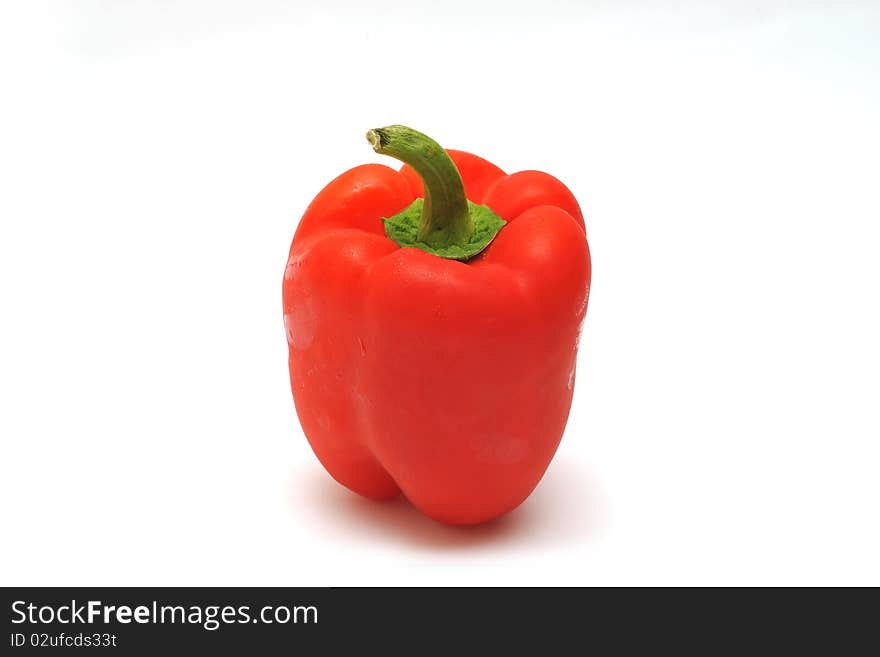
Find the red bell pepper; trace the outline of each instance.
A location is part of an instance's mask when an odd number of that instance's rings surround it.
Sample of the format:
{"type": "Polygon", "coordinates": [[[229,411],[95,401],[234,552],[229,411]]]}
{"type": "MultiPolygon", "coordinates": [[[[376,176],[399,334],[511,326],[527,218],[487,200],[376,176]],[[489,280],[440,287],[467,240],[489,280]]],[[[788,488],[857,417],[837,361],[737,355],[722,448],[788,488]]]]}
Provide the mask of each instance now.
{"type": "Polygon", "coordinates": [[[374,150],[406,162],[400,172],[376,163],[355,167],[330,182],[306,209],[292,242],[283,282],[283,304],[293,396],[302,428],[319,460],[338,482],[364,496],[383,500],[402,493],[425,515],[450,524],[474,524],[493,518],[518,507],[539,482],[557,449],[570,411],[580,330],[586,311],[592,266],[580,207],[570,191],[558,179],[534,170],[508,175],[484,159],[465,152],[443,149],[427,136],[401,125],[368,132],[374,150]]]}

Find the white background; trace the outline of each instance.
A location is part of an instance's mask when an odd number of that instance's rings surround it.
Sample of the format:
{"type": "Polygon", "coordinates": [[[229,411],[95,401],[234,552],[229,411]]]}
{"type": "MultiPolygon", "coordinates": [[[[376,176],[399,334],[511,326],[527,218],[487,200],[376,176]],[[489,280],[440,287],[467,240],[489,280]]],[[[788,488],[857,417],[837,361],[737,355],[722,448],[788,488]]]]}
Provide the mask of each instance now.
{"type": "Polygon", "coordinates": [[[880,584],[880,374],[880,188],[880,2],[463,2],[153,2],[4,2],[0,11],[0,284],[2,295],[0,334],[0,581],[7,585],[766,584],[880,584]],[[367,128],[399,122],[424,130],[446,145],[482,154],[509,171],[537,167],[568,183],[584,206],[595,270],[571,420],[549,474],[521,508],[498,522],[470,530],[447,528],[421,517],[402,501],[377,505],[335,485],[313,456],[296,420],[289,389],[280,279],[300,212],[327,181],[354,164],[379,160],[362,137],[367,128]]]}

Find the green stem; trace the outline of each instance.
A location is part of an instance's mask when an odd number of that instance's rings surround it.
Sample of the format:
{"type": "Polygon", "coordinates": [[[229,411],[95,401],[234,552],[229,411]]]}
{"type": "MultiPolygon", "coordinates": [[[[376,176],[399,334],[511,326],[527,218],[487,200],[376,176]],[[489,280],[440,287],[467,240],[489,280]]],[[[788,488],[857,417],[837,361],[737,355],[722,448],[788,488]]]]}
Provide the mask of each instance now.
{"type": "Polygon", "coordinates": [[[411,166],[424,181],[424,202],[418,226],[418,240],[435,248],[467,244],[474,232],[474,225],[460,174],[445,150],[431,138],[413,129],[398,124],[368,131],[366,136],[375,152],[393,157],[411,166]]]}

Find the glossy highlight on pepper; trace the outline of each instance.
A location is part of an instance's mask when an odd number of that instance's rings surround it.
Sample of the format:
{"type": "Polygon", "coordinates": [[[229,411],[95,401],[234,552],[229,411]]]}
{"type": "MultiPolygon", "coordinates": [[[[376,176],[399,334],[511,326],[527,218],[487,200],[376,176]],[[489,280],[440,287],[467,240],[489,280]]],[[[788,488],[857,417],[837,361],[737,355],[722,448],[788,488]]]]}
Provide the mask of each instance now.
{"type": "Polygon", "coordinates": [[[377,163],[355,167],[328,183],[307,208],[293,238],[283,282],[283,311],[289,349],[290,381],[299,421],[318,459],[338,482],[364,496],[382,500],[402,494],[424,514],[448,524],[477,524],[516,508],[538,484],[558,447],[571,407],[577,349],[589,295],[591,265],[582,212],[572,193],[558,179],[536,170],[510,174],[470,152],[445,150],[427,136],[404,126],[387,126],[366,133],[373,150],[406,162],[399,171],[377,163]]]}

